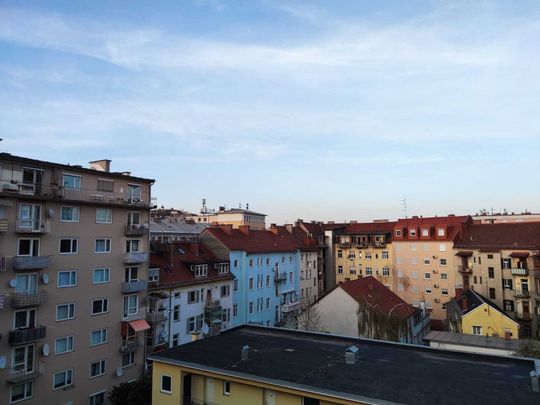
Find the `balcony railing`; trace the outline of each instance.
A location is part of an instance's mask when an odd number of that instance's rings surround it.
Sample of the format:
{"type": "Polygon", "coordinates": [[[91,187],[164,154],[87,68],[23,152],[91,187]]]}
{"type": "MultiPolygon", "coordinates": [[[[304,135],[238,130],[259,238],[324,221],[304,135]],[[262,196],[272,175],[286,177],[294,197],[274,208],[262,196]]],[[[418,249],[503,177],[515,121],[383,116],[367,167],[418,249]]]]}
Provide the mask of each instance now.
{"type": "Polygon", "coordinates": [[[300,309],[300,302],[288,302],[290,303],[281,304],[281,311],[285,313],[287,313],[295,311],[299,309],[300,309]]]}
{"type": "Polygon", "coordinates": [[[5,370],[7,371],[6,380],[8,384],[17,384],[35,379],[39,374],[36,370],[29,372],[26,370],[17,370],[19,371],[5,370]]]}
{"type": "Polygon", "coordinates": [[[518,289],[514,290],[514,294],[515,298],[521,298],[526,299],[530,298],[530,291],[526,290],[516,290],[518,289]]]}
{"type": "Polygon", "coordinates": [[[13,262],[13,270],[35,270],[47,268],[49,265],[49,256],[15,256],[13,262]]]}
{"type": "Polygon", "coordinates": [[[531,320],[531,313],[529,312],[518,312],[517,314],[517,318],[522,320],[529,321],[531,320]]]}
{"type": "Polygon", "coordinates": [[[122,321],[128,322],[136,320],[145,319],[146,317],[146,313],[145,309],[141,309],[136,313],[123,316],[122,321]]]}
{"type": "Polygon", "coordinates": [[[9,223],[7,219],[0,219],[0,232],[6,232],[8,231],[8,227],[9,223]]]}
{"type": "Polygon", "coordinates": [[[274,275],[274,281],[278,283],[286,282],[287,280],[287,275],[285,272],[279,273],[276,272],[274,275]]]}
{"type": "Polygon", "coordinates": [[[46,220],[36,219],[16,219],[16,233],[30,233],[37,234],[46,233],[50,232],[50,222],[46,220]]]}
{"type": "Polygon", "coordinates": [[[164,322],[166,319],[165,313],[162,311],[156,311],[154,312],[147,312],[146,317],[147,322],[152,324],[164,322]]]}
{"type": "Polygon", "coordinates": [[[9,332],[9,345],[20,345],[36,341],[37,340],[44,339],[46,336],[46,328],[47,327],[43,326],[36,327],[27,329],[15,330],[9,332]]]}
{"type": "Polygon", "coordinates": [[[126,282],[122,283],[122,293],[127,294],[134,293],[146,290],[147,288],[147,284],[148,284],[146,280],[138,280],[140,281],[136,281],[126,282]]]}
{"type": "Polygon", "coordinates": [[[137,350],[142,346],[140,342],[138,340],[134,340],[132,341],[122,342],[120,349],[121,354],[122,353],[128,353],[133,352],[137,350]]]}
{"type": "Polygon", "coordinates": [[[468,266],[458,265],[457,268],[458,272],[466,274],[469,274],[473,272],[473,271],[472,267],[468,266]]]}
{"type": "Polygon", "coordinates": [[[129,236],[140,236],[147,235],[149,231],[148,227],[143,224],[144,225],[134,224],[126,224],[124,227],[124,235],[129,236]]]}
{"type": "Polygon", "coordinates": [[[123,263],[126,264],[137,264],[144,263],[148,261],[148,253],[146,252],[132,252],[128,253],[125,253],[123,257],[123,263]]]}
{"type": "Polygon", "coordinates": [[[513,275],[524,276],[528,276],[528,269],[526,268],[512,268],[511,270],[511,274],[513,275]]]}
{"type": "Polygon", "coordinates": [[[14,308],[23,308],[41,305],[47,302],[48,296],[47,291],[41,291],[34,293],[15,293],[11,298],[11,306],[14,308]]]}

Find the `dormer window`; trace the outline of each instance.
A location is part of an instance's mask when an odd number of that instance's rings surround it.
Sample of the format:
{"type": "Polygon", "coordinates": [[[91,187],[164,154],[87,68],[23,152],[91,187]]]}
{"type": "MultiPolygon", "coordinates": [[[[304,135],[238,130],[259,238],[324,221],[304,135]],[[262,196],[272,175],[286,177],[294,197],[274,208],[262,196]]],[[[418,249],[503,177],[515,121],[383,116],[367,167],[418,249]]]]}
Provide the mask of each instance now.
{"type": "Polygon", "coordinates": [[[396,237],[402,237],[402,231],[401,229],[397,229],[395,232],[396,237]]]}
{"type": "Polygon", "coordinates": [[[225,274],[229,273],[229,263],[219,263],[218,266],[217,271],[218,269],[218,274],[225,274]]]}
{"type": "Polygon", "coordinates": [[[445,229],[443,228],[438,228],[437,231],[437,235],[440,236],[444,237],[445,235],[445,229]]]}
{"type": "Polygon", "coordinates": [[[191,268],[192,272],[193,272],[195,277],[203,277],[207,276],[208,270],[208,266],[207,264],[203,264],[201,265],[192,265],[191,268]]]}
{"type": "Polygon", "coordinates": [[[422,237],[429,237],[429,229],[427,228],[422,228],[422,237]]]}
{"type": "Polygon", "coordinates": [[[410,229],[409,234],[410,236],[415,237],[416,235],[416,229],[410,229]]]}

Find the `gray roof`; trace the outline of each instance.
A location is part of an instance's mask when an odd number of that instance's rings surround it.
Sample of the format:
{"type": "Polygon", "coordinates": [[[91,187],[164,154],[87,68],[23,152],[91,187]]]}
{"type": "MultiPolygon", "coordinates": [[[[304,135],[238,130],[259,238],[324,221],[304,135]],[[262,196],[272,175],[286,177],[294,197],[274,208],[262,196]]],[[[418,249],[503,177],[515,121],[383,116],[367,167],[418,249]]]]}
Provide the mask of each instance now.
{"type": "Polygon", "coordinates": [[[202,224],[188,223],[183,220],[179,219],[163,219],[159,221],[150,220],[150,234],[192,234],[199,235],[207,226],[202,224]]]}
{"type": "Polygon", "coordinates": [[[453,405],[458,404],[527,404],[540,403],[540,393],[531,392],[531,380],[529,374],[536,367],[531,359],[474,354],[380,341],[256,326],[243,326],[223,332],[219,335],[173,348],[151,355],[150,359],[192,368],[305,391],[308,398],[312,392],[370,404],[395,403],[453,405]],[[353,345],[358,348],[358,362],[352,366],[345,363],[345,351],[353,345]],[[250,347],[248,361],[241,361],[241,348],[246,345],[250,347]]]}
{"type": "Polygon", "coordinates": [[[424,337],[424,340],[468,346],[472,346],[506,350],[517,350],[519,345],[528,341],[524,339],[511,339],[508,341],[501,337],[491,336],[483,336],[443,331],[431,331],[428,335],[424,337]]]}

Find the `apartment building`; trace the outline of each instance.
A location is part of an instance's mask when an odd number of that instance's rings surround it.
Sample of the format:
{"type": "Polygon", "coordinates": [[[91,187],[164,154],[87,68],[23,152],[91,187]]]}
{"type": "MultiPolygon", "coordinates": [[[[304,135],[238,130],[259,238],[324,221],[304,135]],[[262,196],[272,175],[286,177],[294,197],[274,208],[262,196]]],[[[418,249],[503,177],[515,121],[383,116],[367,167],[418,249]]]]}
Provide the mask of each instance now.
{"type": "Polygon", "coordinates": [[[153,352],[187,343],[202,335],[209,336],[231,326],[233,302],[232,296],[233,280],[228,260],[217,260],[205,245],[196,240],[188,242],[151,242],[149,289],[147,322],[152,326],[147,335],[148,352],[153,352]]]}
{"type": "Polygon", "coordinates": [[[145,356],[143,341],[144,331],[148,328],[142,303],[146,293],[148,254],[148,222],[152,180],[110,171],[110,160],[92,161],[89,168],[30,159],[2,153],[0,157],[0,335],[0,404],[104,404],[112,386],[138,378],[142,374],[145,356]]]}
{"type": "Polygon", "coordinates": [[[472,224],[463,232],[462,237],[456,240],[454,247],[456,282],[465,289],[473,289],[503,309],[507,315],[519,322],[519,336],[527,338],[540,338],[539,320],[540,308],[538,304],[540,297],[540,222],[523,222],[519,223],[472,224]]]}
{"type": "Polygon", "coordinates": [[[369,223],[351,223],[337,231],[336,242],[334,247],[336,282],[339,283],[354,280],[366,276],[373,276],[388,288],[392,288],[394,275],[392,257],[392,232],[396,222],[381,221],[369,223]]]}
{"type": "Polygon", "coordinates": [[[237,326],[251,323],[270,326],[279,325],[296,326],[296,316],[300,308],[299,289],[299,268],[300,254],[298,250],[296,241],[290,233],[281,231],[277,227],[270,230],[254,230],[242,225],[239,229],[234,229],[232,225],[218,225],[207,228],[201,235],[201,240],[219,260],[229,261],[231,271],[235,277],[233,292],[233,325],[237,326]]]}
{"type": "Polygon", "coordinates": [[[179,218],[174,218],[155,218],[150,220],[150,240],[153,241],[167,242],[178,241],[197,241],[200,234],[207,226],[199,224],[179,218]]]}
{"type": "Polygon", "coordinates": [[[471,217],[450,215],[445,217],[415,217],[398,220],[394,227],[392,241],[394,261],[394,267],[396,271],[394,291],[407,302],[416,307],[425,308],[431,313],[432,321],[431,325],[433,329],[442,328],[442,322],[447,316],[442,306],[454,296],[456,287],[461,287],[456,279],[454,248],[454,241],[458,239],[466,226],[472,222],[471,217]]]}
{"type": "Polygon", "coordinates": [[[326,276],[325,272],[326,268],[326,254],[327,242],[325,236],[324,229],[321,222],[314,221],[308,222],[298,219],[295,223],[295,227],[296,227],[306,232],[307,236],[315,240],[317,247],[317,264],[316,268],[317,276],[317,284],[318,288],[317,295],[319,297],[323,296],[325,292],[325,282],[326,276]]]}
{"type": "Polygon", "coordinates": [[[518,222],[516,223],[527,222],[540,222],[540,213],[533,213],[529,212],[517,213],[512,212],[510,213],[505,212],[503,213],[490,213],[484,212],[479,214],[472,216],[473,222],[480,224],[511,223],[518,222]]]}
{"type": "Polygon", "coordinates": [[[223,206],[217,211],[203,209],[200,214],[187,215],[186,219],[191,220],[199,224],[205,224],[209,225],[213,223],[227,225],[231,225],[236,229],[242,226],[247,226],[251,229],[256,229],[263,230],[266,228],[265,221],[266,214],[259,213],[248,209],[239,208],[227,209],[223,206]]]}
{"type": "Polygon", "coordinates": [[[255,326],[244,326],[226,331],[218,335],[151,355],[153,366],[152,403],[163,405],[213,404],[218,405],[326,405],[379,404],[452,405],[458,403],[485,404],[534,404],[539,402],[538,381],[540,362],[530,359],[463,353],[397,343],[255,326]]]}

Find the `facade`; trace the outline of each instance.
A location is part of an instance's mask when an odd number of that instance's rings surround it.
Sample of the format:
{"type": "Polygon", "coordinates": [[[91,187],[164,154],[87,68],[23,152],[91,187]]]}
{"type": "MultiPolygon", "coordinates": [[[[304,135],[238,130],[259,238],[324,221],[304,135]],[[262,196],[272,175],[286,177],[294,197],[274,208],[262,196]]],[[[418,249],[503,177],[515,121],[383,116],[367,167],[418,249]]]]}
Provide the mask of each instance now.
{"type": "Polygon", "coordinates": [[[445,304],[450,330],[459,333],[483,336],[507,337],[511,339],[518,339],[518,334],[519,324],[505,314],[503,310],[490,301],[473,290],[467,289],[457,297],[445,304]]]}
{"type": "Polygon", "coordinates": [[[337,232],[335,248],[335,278],[337,283],[353,280],[366,276],[373,276],[388,288],[392,288],[394,276],[392,257],[392,232],[396,222],[381,221],[370,223],[352,223],[337,232]]]}
{"type": "Polygon", "coordinates": [[[49,404],[102,404],[113,386],[136,379],[142,374],[145,357],[143,339],[147,326],[142,301],[146,295],[148,260],[148,227],[151,180],[132,176],[127,173],[111,173],[109,160],[91,162],[91,169],[24,158],[2,153],[0,157],[0,316],[0,364],[6,364],[0,371],[0,403],[49,404]]]}
{"type": "Polygon", "coordinates": [[[469,226],[460,239],[456,241],[454,250],[457,281],[465,289],[473,289],[503,309],[508,316],[518,321],[520,325],[520,337],[527,338],[540,338],[540,330],[538,326],[540,310],[538,303],[540,296],[540,222],[522,222],[522,223],[476,224],[469,226]]]}
{"type": "Polygon", "coordinates": [[[430,320],[423,310],[412,307],[372,276],[366,276],[355,280],[341,283],[331,292],[320,299],[313,307],[320,323],[319,327],[321,331],[344,336],[373,338],[398,341],[402,343],[423,344],[423,338],[429,331],[430,320]],[[385,321],[389,321],[387,325],[383,326],[385,321]],[[365,324],[362,328],[361,323],[365,324]]]}
{"type": "Polygon", "coordinates": [[[187,343],[203,335],[207,336],[225,329],[231,326],[233,303],[232,293],[233,287],[233,277],[230,272],[229,261],[218,261],[202,243],[194,241],[192,242],[152,242],[150,259],[151,271],[150,277],[147,320],[152,327],[147,334],[148,351],[153,352],[187,343]]]}
{"type": "Polygon", "coordinates": [[[269,405],[391,404],[404,403],[419,405],[469,403],[510,404],[534,404],[540,401],[537,383],[540,363],[532,359],[493,356],[449,351],[417,346],[324,334],[251,326],[245,326],[225,331],[219,335],[151,355],[153,366],[152,403],[163,405],[211,404],[220,405],[269,405]]]}
{"type": "Polygon", "coordinates": [[[295,222],[295,227],[296,227],[302,230],[307,234],[308,238],[311,238],[315,240],[317,248],[317,264],[316,268],[317,276],[317,284],[318,288],[317,295],[319,297],[325,294],[325,280],[326,258],[326,249],[327,243],[324,232],[324,229],[321,222],[312,221],[310,222],[305,222],[300,219],[295,222]]]}
{"type": "Polygon", "coordinates": [[[484,213],[477,215],[472,216],[474,223],[483,224],[515,223],[528,222],[540,222],[540,213],[535,213],[525,212],[520,214],[510,213],[511,214],[505,213],[492,214],[484,213]]]}
{"type": "Polygon", "coordinates": [[[233,325],[257,324],[269,326],[280,325],[294,325],[296,321],[296,315],[300,308],[299,291],[299,268],[300,254],[297,248],[296,240],[288,232],[284,232],[277,228],[270,230],[254,230],[245,225],[235,230],[232,225],[211,226],[201,234],[201,240],[219,260],[229,260],[231,265],[231,271],[235,277],[233,292],[233,325]]]}
{"type": "Polygon", "coordinates": [[[453,297],[456,287],[461,288],[455,272],[453,246],[466,226],[472,222],[470,217],[452,215],[445,217],[434,217],[428,218],[416,217],[398,220],[394,228],[392,240],[395,273],[394,292],[406,301],[416,307],[425,308],[431,313],[432,323],[432,328],[442,328],[442,322],[447,316],[442,306],[453,297]]]}
{"type": "Polygon", "coordinates": [[[204,210],[199,214],[186,215],[186,219],[191,220],[199,224],[205,224],[209,225],[213,223],[227,225],[231,225],[236,229],[242,226],[247,226],[251,229],[263,230],[266,228],[265,221],[266,214],[257,213],[248,209],[237,208],[235,209],[225,209],[225,207],[220,207],[218,211],[212,211],[204,210]]]}

